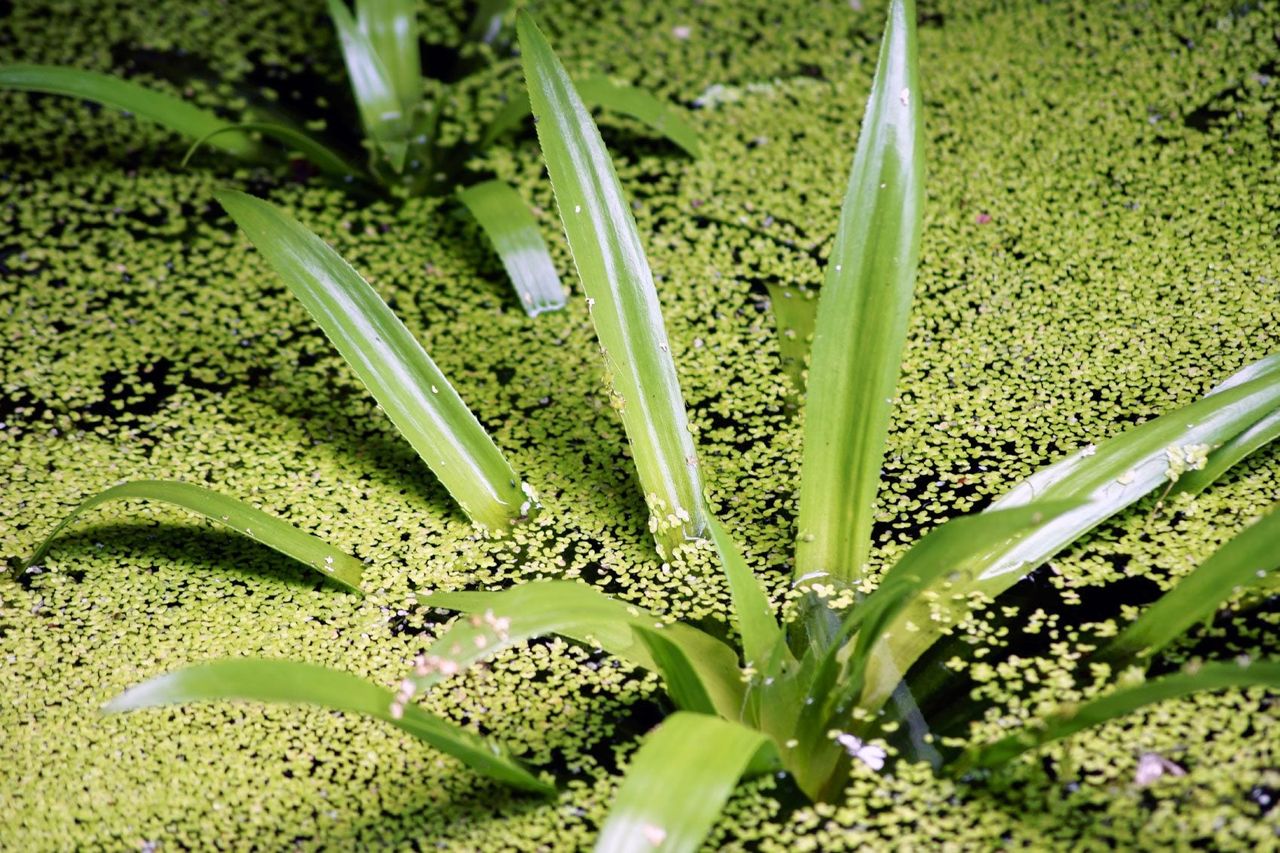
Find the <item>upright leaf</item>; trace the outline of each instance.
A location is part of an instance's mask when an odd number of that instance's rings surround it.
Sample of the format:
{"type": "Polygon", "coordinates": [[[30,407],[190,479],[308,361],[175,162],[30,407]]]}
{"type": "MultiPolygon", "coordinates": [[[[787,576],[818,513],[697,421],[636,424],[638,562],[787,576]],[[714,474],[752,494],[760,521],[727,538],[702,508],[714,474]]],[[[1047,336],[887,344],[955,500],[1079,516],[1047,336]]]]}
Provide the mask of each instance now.
{"type": "Polygon", "coordinates": [[[922,129],[917,71],[914,2],[897,0],[891,4],[878,64],[819,301],[808,379],[799,506],[796,576],[803,586],[822,576],[826,583],[846,584],[862,577],[868,556],[875,501],[911,301],[920,242],[923,177],[922,129]]]}
{"type": "Polygon", "coordinates": [[[597,128],[564,69],[530,16],[522,11],[517,22],[521,54],[541,145],[569,242],[604,355],[613,404],[620,412],[630,441],[639,478],[649,504],[660,548],[669,549],[687,538],[705,535],[707,514],[697,458],[653,280],[631,212],[597,128]]]}
{"type": "Polygon", "coordinates": [[[415,0],[356,0],[356,15],[358,28],[365,37],[386,70],[401,104],[403,115],[409,115],[422,97],[422,82],[415,0]]]}
{"type": "Polygon", "coordinates": [[[1197,623],[1212,617],[1219,606],[1241,590],[1256,585],[1280,566],[1280,512],[1274,506],[1268,514],[1228,541],[1190,574],[1148,608],[1104,650],[1103,657],[1113,661],[1125,661],[1133,657],[1149,658],[1197,623]]]}
{"type": "Polygon", "coordinates": [[[457,672],[513,646],[539,636],[558,635],[599,648],[653,672],[663,671],[647,644],[634,632],[637,627],[658,633],[685,656],[718,713],[735,718],[742,704],[742,683],[735,652],[724,643],[690,626],[678,623],[664,624],[659,617],[636,606],[615,600],[584,584],[567,581],[540,581],[521,585],[501,592],[443,592],[419,598],[423,605],[457,610],[472,617],[456,621],[433,643],[426,656],[430,671],[414,679],[418,689],[427,689],[452,672],[457,672]]]}
{"type": "Polygon", "coordinates": [[[329,12],[340,40],[344,61],[365,130],[383,151],[395,172],[403,170],[408,148],[411,120],[397,90],[395,80],[366,33],[359,26],[342,0],[329,0],[329,12]]]}
{"type": "Polygon", "coordinates": [[[294,293],[300,299],[393,422],[471,519],[493,530],[502,530],[527,512],[530,501],[505,458],[430,357],[369,284],[332,249],[286,213],[268,203],[236,191],[222,191],[215,196],[294,293]]]}
{"type": "Polygon", "coordinates": [[[817,292],[779,284],[768,284],[767,288],[770,296],[770,303],[778,332],[778,347],[783,370],[792,383],[793,391],[786,397],[789,407],[798,408],[806,390],[809,353],[816,322],[818,302],[817,292]]]}
{"type": "MultiPolygon", "coordinates": [[[[1054,501],[1079,502],[1078,507],[1008,539],[992,542],[988,551],[975,561],[969,573],[940,591],[950,610],[966,613],[974,593],[992,598],[1101,523],[1170,481],[1170,448],[1217,447],[1280,408],[1280,371],[1268,372],[1128,430],[1096,446],[1087,447],[1034,474],[990,505],[989,511],[1054,501]]],[[[865,709],[878,709],[913,662],[949,628],[929,614],[934,603],[921,597],[905,609],[897,621],[909,620],[920,630],[895,632],[875,646],[860,704],[865,709]]]]}
{"type": "Polygon", "coordinates": [[[488,777],[517,788],[541,794],[554,794],[554,788],[535,776],[500,747],[410,703],[400,704],[391,692],[354,675],[306,663],[248,658],[223,660],[189,667],[151,679],[111,699],[102,709],[108,714],[203,701],[242,700],[272,703],[308,704],[385,721],[459,760],[488,777]]]}
{"type": "Polygon", "coordinates": [[[777,764],[776,747],[766,735],[745,726],[710,716],[681,711],[668,717],[656,730],[649,734],[631,761],[594,849],[599,853],[678,853],[698,851],[741,777],[769,769],[777,764]]]}
{"type": "MultiPolygon", "coordinates": [[[[15,64],[0,67],[0,88],[5,88],[61,95],[84,99],[128,112],[196,140],[211,137],[227,125],[226,120],[170,95],[154,91],[115,76],[73,68],[47,65],[15,64]]],[[[262,156],[261,147],[248,133],[237,131],[219,135],[208,143],[239,157],[254,160],[262,156]]]]}
{"type": "Polygon", "coordinates": [[[488,235],[505,268],[523,308],[531,318],[545,311],[559,310],[565,306],[565,291],[556,271],[548,249],[539,231],[537,222],[522,198],[508,183],[495,179],[473,185],[459,192],[458,198],[488,235]]]}
{"type": "Polygon", "coordinates": [[[1067,737],[1077,732],[1127,715],[1147,705],[1203,691],[1215,691],[1235,687],[1264,686],[1273,689],[1280,688],[1280,662],[1258,662],[1245,665],[1234,663],[1208,663],[1191,670],[1165,676],[1131,687],[1124,687],[1082,704],[1068,707],[1048,718],[994,743],[972,748],[952,766],[955,773],[962,773],[975,768],[994,768],[1044,744],[1067,737]]]}
{"type": "Polygon", "coordinates": [[[153,500],[180,507],[235,530],[304,564],[351,591],[362,593],[359,585],[362,569],[360,561],[283,521],[235,499],[204,488],[183,482],[142,480],[125,483],[107,489],[85,500],[62,520],[42,542],[31,557],[21,567],[21,571],[39,562],[62,531],[85,512],[104,503],[117,500],[153,500]]]}

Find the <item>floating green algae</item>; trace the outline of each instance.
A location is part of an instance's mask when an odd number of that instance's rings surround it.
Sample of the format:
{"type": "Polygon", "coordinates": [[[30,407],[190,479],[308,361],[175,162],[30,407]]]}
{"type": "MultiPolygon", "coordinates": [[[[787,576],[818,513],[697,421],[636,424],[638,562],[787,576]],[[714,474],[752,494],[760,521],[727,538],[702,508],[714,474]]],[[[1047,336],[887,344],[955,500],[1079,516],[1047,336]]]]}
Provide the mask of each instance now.
{"type": "MultiPolygon", "coordinates": [[[[589,842],[636,735],[655,722],[655,683],[587,650],[548,640],[458,681],[430,701],[433,710],[490,731],[561,773],[564,792],[550,804],[513,796],[388,728],[315,710],[224,705],[100,720],[97,705],[129,684],[189,662],[231,655],[288,657],[336,666],[393,685],[436,629],[436,615],[411,609],[412,593],[569,575],[686,619],[721,617],[728,598],[706,550],[662,566],[653,556],[620,425],[607,403],[582,294],[565,315],[526,320],[481,242],[429,200],[398,208],[203,155],[181,172],[182,141],[154,128],[65,100],[3,93],[1,209],[0,555],[23,555],[78,498],[126,477],[172,477],[224,488],[366,560],[367,601],[335,595],[285,559],[158,507],[155,526],[109,508],[60,543],[45,572],[0,588],[3,848],[370,845],[565,849],[589,842]],[[548,507],[537,523],[506,544],[480,539],[211,198],[225,184],[253,190],[294,211],[362,271],[437,358],[548,507]]],[[[1280,340],[1276,50],[1277,4],[1003,5],[953,2],[922,5],[921,45],[931,164],[918,294],[881,498],[878,560],[1061,454],[1188,401],[1280,340]]],[[[544,4],[571,71],[610,73],[691,105],[706,151],[695,164],[642,132],[606,135],[645,238],[713,499],[753,545],[749,557],[778,595],[786,588],[799,449],[765,286],[817,284],[840,200],[828,177],[844,170],[872,67],[879,8],[760,2],[689,6],[544,4]]],[[[846,804],[792,810],[785,784],[766,779],[743,787],[710,844],[763,849],[1015,844],[1255,847],[1276,843],[1276,704],[1249,690],[1166,703],[1023,762],[985,786],[958,787],[906,762],[884,777],[858,767],[846,804]],[[1140,789],[1132,781],[1140,751],[1176,760],[1189,774],[1140,789]]],[[[945,658],[992,708],[977,734],[1092,690],[1063,652],[1115,628],[1098,592],[1111,584],[1113,609],[1146,602],[1279,497],[1276,450],[1267,450],[1197,499],[1128,513],[1040,571],[1017,597],[967,621],[945,658]]],[[[214,77],[255,82],[253,67],[309,71],[341,94],[340,60],[318,4],[18,3],[0,23],[0,57],[163,76],[186,47],[212,76],[167,86],[214,107],[214,77]]],[[[1197,656],[1276,655],[1275,618],[1264,611],[1224,617],[1167,653],[1172,665],[1197,656]]],[[[535,144],[529,136],[473,166],[512,180],[552,211],[535,144]]],[[[518,78],[468,80],[447,133],[468,134],[518,78]]],[[[455,5],[425,13],[433,44],[452,42],[463,20],[455,5]]],[[[565,281],[572,267],[551,215],[541,221],[565,281]]]]}

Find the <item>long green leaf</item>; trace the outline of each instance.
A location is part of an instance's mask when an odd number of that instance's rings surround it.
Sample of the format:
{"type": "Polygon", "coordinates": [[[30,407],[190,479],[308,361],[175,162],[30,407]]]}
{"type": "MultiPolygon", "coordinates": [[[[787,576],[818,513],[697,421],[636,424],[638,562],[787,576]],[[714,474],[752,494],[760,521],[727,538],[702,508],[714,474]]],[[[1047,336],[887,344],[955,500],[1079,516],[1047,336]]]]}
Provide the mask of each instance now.
{"type": "Polygon", "coordinates": [[[700,158],[700,148],[697,132],[682,114],[669,103],[638,87],[616,82],[604,75],[591,75],[575,80],[575,87],[583,102],[591,106],[601,106],[609,111],[635,119],[673,142],[692,157],[700,158]]]}
{"type": "Polygon", "coordinates": [[[407,153],[411,120],[396,88],[395,80],[364,31],[359,26],[342,0],[329,0],[329,12],[340,40],[344,61],[366,133],[375,140],[396,172],[402,171],[407,153]]]}
{"type": "MultiPolygon", "coordinates": [[[[0,66],[0,88],[5,88],[61,95],[84,99],[129,112],[193,139],[205,138],[226,126],[227,122],[217,116],[170,95],[154,91],[115,76],[68,67],[25,64],[0,66]]],[[[239,157],[256,161],[263,155],[260,145],[247,133],[235,132],[222,135],[210,144],[239,157]]]]}
{"type": "Polygon", "coordinates": [[[297,151],[326,174],[339,178],[356,177],[366,177],[363,169],[350,163],[323,143],[300,131],[283,125],[265,122],[244,122],[224,126],[194,141],[185,154],[180,164],[183,168],[202,145],[211,144],[213,139],[224,134],[258,131],[275,139],[284,145],[297,151]]]}
{"type": "MultiPolygon", "coordinates": [[[[580,98],[589,109],[599,108],[635,119],[663,137],[671,141],[693,157],[700,157],[700,144],[696,130],[674,106],[645,90],[626,84],[616,83],[605,75],[591,75],[572,81],[580,98]]],[[[481,150],[489,147],[501,136],[521,124],[532,112],[527,94],[515,92],[490,123],[479,146],[481,150]]]]}
{"type": "Polygon", "coordinates": [[[717,709],[696,667],[682,648],[676,643],[671,642],[662,631],[637,625],[633,629],[638,637],[643,641],[653,659],[668,694],[678,709],[702,714],[717,715],[717,709]]]}
{"type": "MultiPolygon", "coordinates": [[[[956,611],[966,610],[974,593],[994,598],[1026,574],[1101,523],[1168,482],[1169,448],[1222,444],[1280,408],[1280,371],[1268,372],[1135,427],[1098,445],[1083,449],[1029,477],[989,506],[989,511],[1028,505],[1033,502],[1080,501],[1079,507],[1021,535],[992,544],[991,550],[976,561],[968,578],[949,584],[944,599],[956,611]]],[[[906,608],[898,620],[909,620],[920,629],[914,632],[898,631],[876,646],[860,705],[866,709],[879,709],[903,674],[949,627],[930,617],[931,602],[921,599],[906,608]]]]}
{"type": "Polygon", "coordinates": [[[708,515],[708,530],[730,587],[736,623],[742,636],[744,656],[748,665],[765,668],[765,675],[774,675],[774,670],[793,662],[792,656],[779,644],[783,632],[774,616],[764,588],[748,567],[738,547],[718,519],[708,515]]]}
{"type": "Polygon", "coordinates": [[[157,677],[133,687],[108,702],[103,709],[108,714],[203,701],[242,700],[272,703],[308,704],[385,721],[457,759],[490,778],[521,789],[542,794],[554,794],[554,788],[537,777],[497,745],[425,711],[413,703],[399,704],[395,695],[352,674],[305,663],[282,660],[228,659],[189,667],[157,677]]]}
{"type": "Polygon", "coordinates": [[[454,671],[462,670],[507,648],[540,636],[558,635],[599,648],[653,672],[661,670],[645,642],[634,633],[635,626],[655,631],[681,650],[697,674],[718,713],[735,719],[741,708],[743,691],[736,653],[724,643],[683,623],[665,624],[657,616],[638,607],[611,598],[584,584],[567,581],[544,581],[525,584],[500,592],[444,592],[418,598],[423,605],[460,611],[472,617],[456,621],[429,649],[430,672],[415,679],[419,689],[429,688],[454,671]]]}
{"type": "Polygon", "coordinates": [[[878,64],[819,301],[808,379],[799,506],[796,576],[802,588],[824,572],[828,583],[847,584],[863,576],[869,551],[874,508],[892,404],[898,377],[919,252],[923,190],[922,126],[917,71],[914,2],[897,0],[891,4],[878,64]]]}
{"type": "Polygon", "coordinates": [[[236,191],[221,191],[215,196],[308,310],[397,427],[472,520],[492,530],[502,530],[527,511],[528,501],[512,468],[433,361],[370,285],[330,247],[284,212],[266,202],[236,191]]]}
{"type": "Polygon", "coordinates": [[[458,198],[487,234],[503,264],[524,310],[531,318],[545,311],[559,310],[565,306],[565,291],[556,271],[548,249],[539,231],[537,223],[525,202],[511,186],[503,181],[495,179],[473,185],[459,192],[458,198]]]}
{"type": "Polygon", "coordinates": [[[701,714],[681,712],[668,717],[656,730],[649,734],[633,758],[595,846],[597,853],[675,853],[698,850],[740,779],[775,765],[778,757],[773,742],[764,734],[736,723],[701,714]]]}
{"type": "Polygon", "coordinates": [[[415,0],[356,0],[357,25],[387,71],[400,102],[403,115],[409,115],[422,97],[422,73],[419,49],[419,37],[415,0]]]}
{"type": "MultiPolygon", "coordinates": [[[[1213,453],[1201,468],[1184,472],[1174,483],[1172,491],[1196,494],[1202,491],[1238,462],[1280,436],[1280,408],[1260,420],[1253,425],[1227,441],[1213,453]]],[[[1224,391],[1250,380],[1280,372],[1280,353],[1276,353],[1249,365],[1208,392],[1208,396],[1224,391]]]]}
{"type": "Polygon", "coordinates": [[[172,481],[143,481],[125,483],[107,489],[85,500],[59,523],[21,567],[23,571],[42,559],[60,533],[86,511],[109,501],[138,499],[163,502],[180,507],[235,530],[304,564],[351,591],[362,594],[359,584],[362,570],[360,561],[283,521],[235,499],[192,484],[172,481]]]}
{"type": "Polygon", "coordinates": [[[770,303],[778,332],[778,348],[783,371],[791,381],[793,390],[786,398],[789,406],[798,408],[806,390],[809,351],[816,324],[818,303],[817,292],[811,290],[805,291],[787,285],[769,284],[767,288],[770,296],[770,303]]]}
{"type": "Polygon", "coordinates": [[[1280,566],[1280,512],[1274,506],[1268,514],[1233,537],[1190,574],[1148,608],[1103,651],[1103,658],[1114,661],[1122,661],[1134,657],[1149,658],[1184,633],[1192,626],[1211,617],[1219,606],[1241,590],[1257,584],[1280,566]]]}
{"type": "Polygon", "coordinates": [[[673,548],[686,538],[705,535],[707,515],[700,472],[655,287],[632,214],[596,126],[556,56],[530,16],[522,11],[517,19],[521,54],[541,145],[566,232],[604,355],[613,403],[621,412],[640,480],[656,526],[655,534],[661,549],[673,548]]]}
{"type": "Polygon", "coordinates": [[[1207,663],[1195,669],[1162,677],[1131,687],[1122,688],[1078,706],[1065,709],[1049,719],[996,742],[971,749],[952,766],[955,773],[962,773],[974,768],[993,768],[1004,764],[1024,753],[1052,741],[1064,738],[1084,729],[1127,715],[1147,705],[1197,692],[1260,686],[1280,689],[1280,662],[1258,662],[1241,666],[1235,663],[1207,663]]]}

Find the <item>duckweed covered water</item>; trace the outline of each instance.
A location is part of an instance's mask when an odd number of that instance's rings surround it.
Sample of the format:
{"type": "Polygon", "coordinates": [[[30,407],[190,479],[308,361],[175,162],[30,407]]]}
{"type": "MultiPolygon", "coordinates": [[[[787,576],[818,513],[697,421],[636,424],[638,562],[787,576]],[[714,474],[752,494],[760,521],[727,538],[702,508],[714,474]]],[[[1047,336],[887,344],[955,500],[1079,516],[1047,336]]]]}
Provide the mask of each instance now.
{"type": "MultiPolygon", "coordinates": [[[[318,710],[224,704],[100,719],[95,709],[129,684],[193,661],[240,655],[301,658],[396,684],[443,618],[410,603],[421,590],[497,587],[532,578],[577,577],[638,603],[694,621],[722,619],[728,596],[707,550],[658,563],[580,291],[566,312],[527,320],[478,230],[429,198],[400,204],[348,194],[300,170],[251,170],[205,150],[179,171],[186,142],[108,111],[57,98],[0,93],[0,317],[0,555],[23,557],[78,499],[125,478],[179,478],[220,489],[290,520],[365,560],[367,599],[342,595],[272,551],[160,506],[104,506],[56,545],[39,571],[0,585],[1,846],[12,849],[356,846],[570,849],[592,838],[635,737],[661,718],[657,682],[589,650],[548,639],[447,684],[425,700],[432,709],[501,737],[562,780],[561,796],[547,803],[507,792],[387,727],[318,710]],[[424,343],[546,505],[537,521],[506,542],[478,538],[291,296],[212,201],[213,188],[231,185],[282,203],[360,269],[424,343]]],[[[925,528],[984,502],[1045,462],[1193,399],[1237,368],[1280,347],[1278,3],[922,3],[921,62],[930,158],[922,268],[876,524],[877,561],[900,552],[925,528]]],[[[542,4],[540,15],[571,71],[610,73],[692,107],[705,155],[697,162],[619,119],[602,121],[649,253],[712,497],[780,601],[790,573],[800,438],[767,301],[769,286],[816,287],[833,230],[882,19],[880,4],[542,4]]],[[[926,764],[901,761],[882,776],[856,762],[846,803],[807,808],[776,778],[745,784],[710,842],[713,847],[816,850],[895,846],[1274,847],[1280,822],[1277,703],[1262,690],[1174,701],[1045,750],[979,786],[936,779],[926,764]],[[1151,779],[1152,753],[1186,771],[1151,779]]],[[[932,676],[949,670],[985,712],[971,732],[924,707],[939,732],[995,737],[1008,722],[1089,693],[1101,674],[1077,667],[1081,653],[1280,497],[1275,449],[1258,454],[1200,497],[1126,512],[962,626],[954,641],[919,665],[932,676]]],[[[0,8],[0,58],[129,72],[208,107],[268,99],[350,131],[340,60],[321,4],[9,3],[0,8]]],[[[1242,603],[1164,655],[1166,669],[1197,657],[1277,656],[1274,599],[1242,603]]],[[[530,131],[467,168],[513,180],[538,202],[562,278],[574,278],[530,131]]],[[[520,80],[506,53],[492,70],[462,82],[445,140],[474,137],[520,80]]],[[[422,11],[429,56],[458,41],[466,23],[457,3],[422,11]]]]}

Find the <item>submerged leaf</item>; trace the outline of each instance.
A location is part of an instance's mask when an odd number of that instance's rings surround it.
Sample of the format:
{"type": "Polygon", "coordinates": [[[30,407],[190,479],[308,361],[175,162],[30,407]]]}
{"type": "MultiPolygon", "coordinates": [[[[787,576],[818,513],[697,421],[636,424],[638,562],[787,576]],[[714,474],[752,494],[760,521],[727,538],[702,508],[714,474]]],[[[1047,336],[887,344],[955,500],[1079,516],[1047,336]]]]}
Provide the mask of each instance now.
{"type": "MultiPolygon", "coordinates": [[[[809,578],[825,572],[826,583],[848,584],[864,575],[890,415],[900,368],[920,244],[923,179],[922,128],[917,70],[914,2],[897,0],[891,5],[875,75],[820,296],[808,374],[799,506],[796,576],[803,588],[809,578]]],[[[823,631],[818,621],[811,620],[811,629],[823,631]]]]}
{"type": "MultiPolygon", "coordinates": [[[[84,99],[129,112],[196,140],[209,137],[227,126],[227,121],[171,95],[151,90],[126,80],[106,74],[61,66],[15,64],[0,67],[0,88],[6,88],[62,95],[84,99]]],[[[211,144],[244,159],[259,159],[262,153],[259,144],[247,133],[237,131],[219,135],[211,144]]]]}
{"type": "Polygon", "coordinates": [[[565,306],[565,290],[556,271],[548,249],[539,231],[537,222],[522,198],[508,183],[495,179],[473,185],[459,192],[458,198],[488,235],[506,270],[522,307],[530,317],[549,311],[559,310],[565,306]]]}
{"type": "Polygon", "coordinates": [[[243,700],[271,703],[308,704],[373,718],[392,724],[493,779],[518,788],[541,794],[554,794],[554,788],[537,777],[497,745],[425,711],[411,703],[400,705],[393,693],[352,674],[298,661],[251,659],[227,659],[193,666],[147,680],[112,699],[102,709],[109,714],[202,701],[243,700]]]}
{"type": "Polygon", "coordinates": [[[221,191],[215,196],[304,305],[402,434],[472,520],[492,530],[502,530],[527,513],[530,501],[503,455],[427,353],[370,285],[330,247],[284,212],[268,203],[237,191],[221,191]]]}
{"type": "Polygon", "coordinates": [[[656,528],[659,545],[668,551],[687,538],[705,535],[707,514],[698,462],[651,272],[631,213],[598,130],[555,54],[529,15],[521,11],[518,21],[521,54],[541,145],[569,243],[604,355],[612,402],[622,415],[637,470],[656,528]]]}
{"type": "Polygon", "coordinates": [[[599,853],[680,853],[699,850],[740,778],[764,772],[777,764],[777,751],[772,741],[760,732],[732,722],[705,715],[681,712],[671,715],[645,739],[631,761],[594,848],[599,853]]]}
{"type": "Polygon", "coordinates": [[[783,371],[791,382],[793,390],[786,398],[789,406],[798,408],[805,392],[807,378],[809,353],[815,326],[819,301],[815,291],[777,284],[767,284],[770,302],[778,333],[778,346],[783,371]]]}
{"type": "Polygon", "coordinates": [[[125,483],[107,489],[85,500],[60,522],[22,566],[23,570],[39,562],[62,531],[86,511],[109,501],[138,499],[164,502],[198,514],[216,523],[224,525],[268,546],[304,564],[349,590],[363,594],[359,586],[362,569],[360,561],[283,521],[235,499],[192,484],[173,481],[143,481],[125,483]]]}

